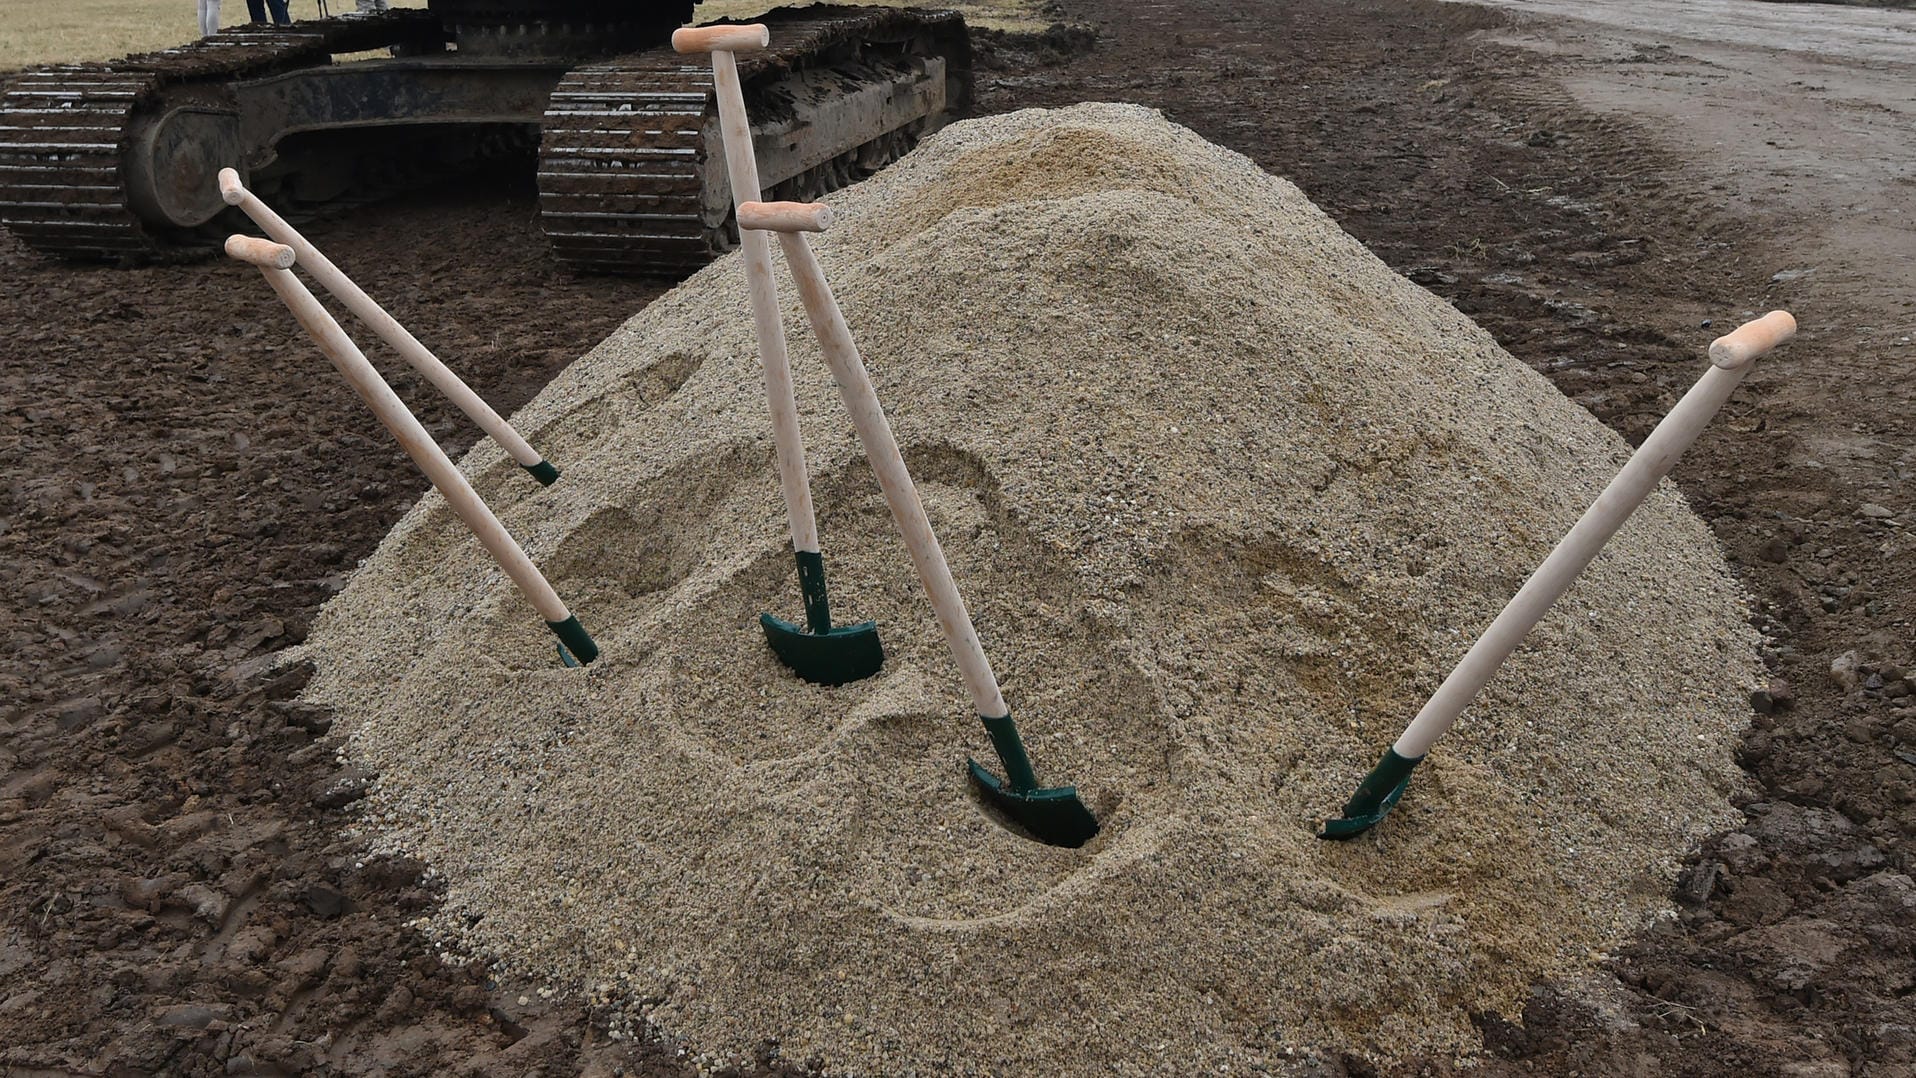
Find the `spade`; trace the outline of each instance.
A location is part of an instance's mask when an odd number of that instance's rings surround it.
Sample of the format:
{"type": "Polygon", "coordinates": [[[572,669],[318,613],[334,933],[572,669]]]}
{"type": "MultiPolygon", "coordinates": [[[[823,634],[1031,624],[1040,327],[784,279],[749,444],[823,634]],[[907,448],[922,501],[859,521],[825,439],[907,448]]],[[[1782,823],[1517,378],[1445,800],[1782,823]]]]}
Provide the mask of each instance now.
{"type": "Polygon", "coordinates": [[[1095,837],[1100,825],[1072,786],[1040,786],[1018,731],[920,499],[847,324],[804,234],[825,229],[830,224],[830,208],[819,204],[749,203],[739,206],[740,227],[751,235],[758,229],[776,230],[800,297],[846,407],[975,706],[1006,772],[1003,781],[975,760],[967,761],[970,775],[988,801],[1035,838],[1050,845],[1075,848],[1095,837]]]}
{"type": "MultiPolygon", "coordinates": [[[[807,628],[765,613],[759,620],[774,654],[803,680],[833,686],[872,676],[882,667],[883,653],[875,623],[868,621],[837,629],[831,623],[824,563],[812,501],[785,338],[772,270],[769,238],[761,231],[741,230],[741,243],[774,438],[781,489],[786,508],[807,628]]],[[[734,52],[762,49],[769,43],[769,30],[763,25],[682,28],[673,34],[674,49],[681,53],[707,52],[711,54],[725,160],[735,206],[757,199],[762,191],[734,52]]]]}

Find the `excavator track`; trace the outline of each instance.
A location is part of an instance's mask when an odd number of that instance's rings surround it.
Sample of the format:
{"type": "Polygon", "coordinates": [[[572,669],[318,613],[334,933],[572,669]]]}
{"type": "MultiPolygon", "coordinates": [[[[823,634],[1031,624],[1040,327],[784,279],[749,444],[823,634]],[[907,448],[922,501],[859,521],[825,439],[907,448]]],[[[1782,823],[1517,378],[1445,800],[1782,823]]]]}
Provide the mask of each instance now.
{"type": "Polygon", "coordinates": [[[300,23],[291,28],[238,28],[183,46],[106,63],[64,65],[31,71],[17,78],[0,99],[0,222],[34,249],[59,256],[93,260],[134,260],[176,253],[180,238],[156,233],[136,211],[125,164],[141,116],[184,87],[203,83],[216,93],[224,82],[328,63],[333,54],[399,46],[436,46],[443,32],[425,11],[403,10],[376,16],[348,16],[300,23]]]}
{"type": "Polygon", "coordinates": [[[36,250],[73,257],[111,259],[154,251],[154,241],[129,206],[121,176],[121,146],[137,102],[158,82],[151,73],[94,64],[44,69],[21,76],[0,100],[0,222],[36,250]]]}
{"type": "Polygon", "coordinates": [[[705,223],[702,205],[706,120],[711,108],[710,74],[672,54],[652,52],[627,60],[576,68],[560,80],[543,120],[538,178],[542,223],[556,259],[575,268],[596,272],[647,271],[668,275],[692,272],[723,250],[705,223]]]}
{"type": "MultiPolygon", "coordinates": [[[[557,259],[591,272],[679,276],[701,267],[736,242],[717,133],[716,105],[709,62],[662,48],[573,69],[557,85],[543,120],[538,179],[542,222],[557,259]]],[[[934,61],[948,66],[955,92],[939,112],[878,131],[791,176],[769,177],[768,197],[811,198],[868,174],[904,152],[946,113],[968,105],[970,55],[962,19],[954,13],[893,9],[815,7],[771,13],[759,20],[771,27],[771,49],[738,56],[742,81],[756,130],[794,118],[793,77],[832,77],[846,94],[884,88],[852,70],[934,61]],[[832,65],[849,61],[854,66],[834,71],[832,65]]]]}
{"type": "MultiPolygon", "coordinates": [[[[211,168],[264,148],[281,149],[260,133],[313,127],[271,127],[275,108],[312,100],[280,97],[289,80],[324,74],[329,89],[358,78],[376,94],[427,86],[434,72],[465,72],[463,84],[442,83],[423,121],[478,119],[459,134],[483,155],[494,140],[517,147],[539,119],[541,218],[559,261],[587,271],[680,276],[698,269],[736,242],[709,71],[704,57],[680,57],[666,45],[579,67],[461,53],[376,67],[395,82],[330,66],[334,55],[390,48],[410,54],[441,52],[449,31],[436,13],[414,9],[229,31],[180,47],[109,62],[44,68],[21,75],[0,96],[0,222],[37,251],[69,258],[128,262],[203,256],[233,219],[213,195],[211,168]],[[244,114],[269,124],[229,136],[244,114]]],[[[773,47],[739,57],[768,198],[812,198],[867,175],[909,149],[921,135],[969,104],[970,45],[962,20],[953,13],[821,6],[767,14],[773,47]]],[[[416,154],[369,154],[354,173],[323,172],[313,183],[296,167],[251,176],[255,187],[287,180],[281,211],[294,215],[374,197],[387,186],[376,173],[439,159],[421,143],[416,154]]],[[[554,24],[539,33],[589,41],[602,30],[554,24]]],[[[446,145],[446,161],[468,152],[464,142],[446,145]]],[[[310,159],[325,167],[340,162],[322,149],[310,159]]],[[[476,18],[490,10],[481,5],[450,12],[476,18]]]]}

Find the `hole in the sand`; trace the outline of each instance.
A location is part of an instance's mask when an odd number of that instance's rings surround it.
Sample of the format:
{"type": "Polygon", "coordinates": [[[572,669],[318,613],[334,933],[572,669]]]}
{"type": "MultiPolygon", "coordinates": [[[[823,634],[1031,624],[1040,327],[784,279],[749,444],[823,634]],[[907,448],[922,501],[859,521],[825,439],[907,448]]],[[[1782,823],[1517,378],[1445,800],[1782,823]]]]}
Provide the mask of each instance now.
{"type": "Polygon", "coordinates": [[[675,351],[646,367],[625,374],[612,389],[595,397],[528,435],[528,440],[537,448],[558,455],[565,449],[602,438],[618,428],[622,417],[639,414],[655,408],[677,393],[703,365],[703,357],[675,351]]]}
{"type": "Polygon", "coordinates": [[[945,483],[974,493],[989,513],[996,517],[1004,516],[1002,492],[987,462],[974,453],[946,443],[907,447],[903,454],[912,475],[921,483],[945,483]]]}
{"type": "Polygon", "coordinates": [[[679,521],[710,521],[713,509],[729,498],[743,476],[741,449],[734,447],[716,461],[672,470],[637,491],[626,507],[609,507],[594,512],[565,538],[548,566],[554,585],[583,605],[616,606],[629,600],[650,600],[690,578],[705,561],[710,537],[703,528],[686,526],[679,521]]]}
{"type": "MultiPolygon", "coordinates": [[[[978,786],[968,772],[963,776],[967,800],[988,820],[998,828],[1024,841],[1049,847],[1053,845],[1006,811],[1002,805],[978,786]]],[[[1094,853],[1106,846],[1121,827],[1116,818],[1116,811],[1123,801],[1122,795],[1113,791],[1094,796],[1080,789],[1077,796],[1097,822],[1097,831],[1090,839],[1074,849],[1087,853],[1094,853]]],[[[1002,770],[995,759],[978,759],[979,763],[1002,779],[1002,770]]]]}
{"type": "MultiPolygon", "coordinates": [[[[1240,644],[1246,657],[1228,680],[1210,689],[1317,712],[1372,739],[1390,737],[1422,702],[1391,660],[1416,646],[1409,629],[1415,619],[1389,595],[1347,574],[1321,555],[1298,545],[1265,538],[1246,541],[1205,526],[1182,530],[1158,560],[1134,604],[1145,607],[1168,603],[1175,611],[1167,614],[1192,630],[1212,616],[1225,631],[1236,632],[1238,625],[1254,625],[1257,631],[1240,644]],[[1221,600],[1205,611],[1191,611],[1182,598],[1192,591],[1220,596],[1221,600]],[[1178,580],[1176,589],[1160,590],[1157,583],[1178,580]]],[[[1254,755],[1282,754],[1285,745],[1268,741],[1267,731],[1279,728],[1245,724],[1228,732],[1240,751],[1254,755]]]]}
{"type": "MultiPolygon", "coordinates": [[[[568,460],[584,456],[576,451],[581,445],[602,437],[618,426],[616,417],[651,410],[672,396],[704,365],[702,357],[675,351],[647,367],[625,374],[614,389],[566,412],[561,418],[530,432],[520,432],[536,450],[549,455],[552,463],[560,468],[563,484],[568,460]]],[[[486,469],[472,482],[476,491],[496,509],[520,502],[544,489],[510,456],[486,469]]]]}
{"type": "Polygon", "coordinates": [[[596,577],[630,599],[656,593],[688,577],[697,564],[696,553],[670,541],[656,510],[637,516],[622,509],[606,509],[595,513],[567,538],[553,564],[553,575],[562,578],[596,577]]]}
{"type": "Polygon", "coordinates": [[[703,364],[703,358],[687,353],[676,352],[666,356],[650,366],[627,374],[622,378],[620,390],[628,400],[645,407],[655,406],[684,386],[703,364]]]}
{"type": "Polygon", "coordinates": [[[508,457],[491,466],[472,481],[475,491],[498,514],[544,489],[516,460],[508,457]]]}

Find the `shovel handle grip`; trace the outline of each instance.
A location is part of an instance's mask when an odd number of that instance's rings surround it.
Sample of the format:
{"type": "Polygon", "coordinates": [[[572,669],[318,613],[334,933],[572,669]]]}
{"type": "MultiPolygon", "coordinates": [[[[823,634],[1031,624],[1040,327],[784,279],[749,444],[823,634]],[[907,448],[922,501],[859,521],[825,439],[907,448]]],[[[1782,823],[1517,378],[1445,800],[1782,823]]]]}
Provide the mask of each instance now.
{"type": "Polygon", "coordinates": [[[247,262],[263,269],[289,270],[295,263],[296,253],[292,247],[260,238],[234,234],[229,237],[224,246],[225,253],[237,260],[247,262]]]}
{"type": "Polygon", "coordinates": [[[769,45],[769,28],[763,24],[719,25],[680,28],[673,33],[671,41],[675,51],[682,54],[707,53],[718,51],[739,52],[763,49],[769,45]]]}
{"type": "Polygon", "coordinates": [[[1796,332],[1796,321],[1788,311],[1776,310],[1740,326],[1731,332],[1714,340],[1708,349],[1711,362],[1718,367],[1730,370],[1742,368],[1791,338],[1796,332]]]}
{"type": "Polygon", "coordinates": [[[830,207],[822,203],[774,202],[747,201],[737,207],[737,217],[741,228],[785,233],[794,232],[823,232],[833,223],[833,213],[830,207]]]}
{"type": "Polygon", "coordinates": [[[247,192],[237,171],[230,167],[220,169],[218,176],[218,187],[223,200],[227,205],[238,206],[244,200],[247,192]]]}

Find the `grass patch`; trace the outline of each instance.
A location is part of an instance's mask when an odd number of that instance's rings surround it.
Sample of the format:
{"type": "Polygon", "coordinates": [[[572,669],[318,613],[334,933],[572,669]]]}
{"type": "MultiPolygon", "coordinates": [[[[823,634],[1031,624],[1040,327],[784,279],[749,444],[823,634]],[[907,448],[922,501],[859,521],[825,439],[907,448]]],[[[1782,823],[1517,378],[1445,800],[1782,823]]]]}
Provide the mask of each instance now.
{"type": "MultiPolygon", "coordinates": [[[[103,60],[180,45],[198,38],[196,0],[60,0],[56,2],[28,2],[16,0],[5,5],[5,19],[0,21],[0,72],[54,63],[103,60]]],[[[242,25],[250,19],[245,0],[223,0],[221,16],[222,26],[242,25]]],[[[294,19],[318,18],[318,0],[289,0],[294,19]]],[[[353,0],[327,0],[333,14],[354,10],[353,0]]],[[[393,6],[421,7],[425,0],[401,0],[393,6]]]]}
{"type": "MultiPolygon", "coordinates": [[[[197,9],[194,0],[10,0],[0,24],[0,72],[55,63],[103,60],[180,45],[197,38],[197,9]]],[[[1014,31],[1042,31],[1052,20],[1042,12],[1043,0],[904,0],[899,6],[956,7],[975,26],[1014,31]]],[[[763,0],[710,0],[696,8],[695,22],[724,18],[749,18],[781,5],[763,0]]],[[[240,25],[249,20],[245,0],[222,0],[222,26],[240,25]]],[[[289,0],[294,19],[318,18],[318,0],[289,0]]],[[[327,0],[333,15],[354,10],[353,0],[327,0]]],[[[396,0],[395,7],[424,7],[426,0],[396,0]]]]}

